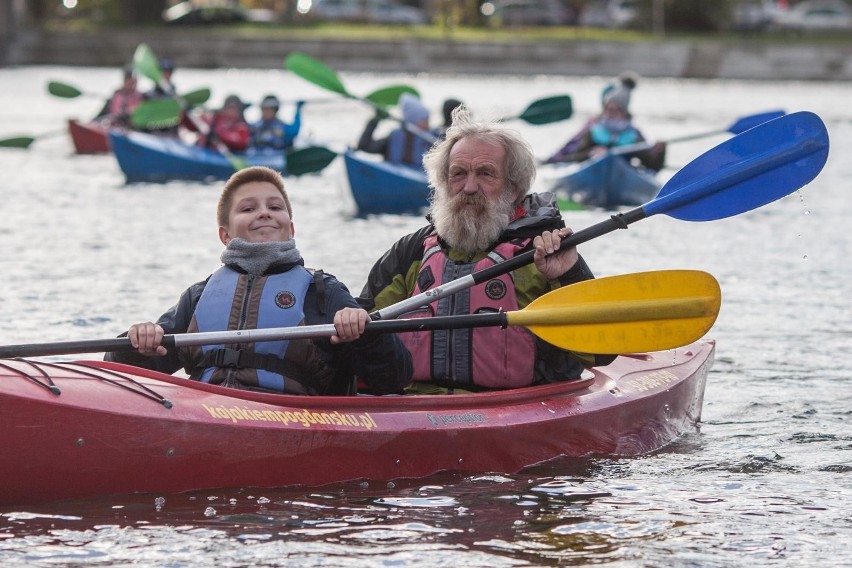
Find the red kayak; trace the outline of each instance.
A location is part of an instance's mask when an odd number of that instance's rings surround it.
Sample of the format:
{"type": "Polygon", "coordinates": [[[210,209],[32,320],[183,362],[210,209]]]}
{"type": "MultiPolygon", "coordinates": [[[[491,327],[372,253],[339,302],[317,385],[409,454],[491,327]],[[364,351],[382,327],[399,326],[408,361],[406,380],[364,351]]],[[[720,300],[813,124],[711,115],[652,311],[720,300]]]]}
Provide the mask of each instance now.
{"type": "Polygon", "coordinates": [[[714,341],[703,341],[674,350],[618,357],[611,365],[589,371],[580,380],[499,392],[430,396],[301,397],[238,391],[103,361],[48,362],[27,360],[0,360],[0,430],[6,433],[0,452],[0,505],[25,505],[64,499],[142,492],[164,494],[203,489],[234,487],[273,488],[294,485],[314,486],[357,479],[378,480],[425,477],[443,471],[511,473],[559,456],[633,456],[659,449],[694,427],[700,419],[705,380],[713,361],[714,341]]]}
{"type": "Polygon", "coordinates": [[[95,121],[83,123],[75,119],[68,119],[68,129],[77,154],[91,154],[106,153],[110,152],[110,148],[108,138],[108,130],[101,122],[95,121]]]}

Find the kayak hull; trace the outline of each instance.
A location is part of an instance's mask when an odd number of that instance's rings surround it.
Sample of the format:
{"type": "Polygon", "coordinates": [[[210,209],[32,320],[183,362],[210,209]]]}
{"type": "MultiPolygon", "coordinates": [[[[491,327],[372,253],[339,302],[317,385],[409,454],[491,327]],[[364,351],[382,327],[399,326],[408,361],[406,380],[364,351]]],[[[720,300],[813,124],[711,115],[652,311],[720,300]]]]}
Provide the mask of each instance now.
{"type": "Polygon", "coordinates": [[[390,213],[392,214],[419,213],[428,206],[429,189],[426,175],[423,170],[399,164],[394,164],[384,161],[370,159],[362,153],[348,151],[344,155],[347,176],[354,201],[359,215],[390,213]]]}
{"type": "MultiPolygon", "coordinates": [[[[215,150],[186,143],[177,137],[139,132],[128,132],[112,129],[109,133],[109,139],[113,152],[128,183],[141,182],[163,183],[174,180],[205,181],[227,180],[236,170],[231,162],[222,154],[215,150]]],[[[269,154],[237,154],[233,156],[250,166],[263,165],[284,173],[286,165],[283,151],[269,154]]]]}
{"type": "Polygon", "coordinates": [[[568,203],[577,204],[588,207],[598,207],[611,209],[623,206],[640,206],[655,198],[661,187],[660,183],[650,171],[632,166],[622,157],[611,155],[603,155],[558,170],[549,190],[555,193],[559,199],[568,203]]]}
{"type": "Polygon", "coordinates": [[[498,392],[444,396],[336,397],[303,397],[238,391],[105,361],[49,363],[24,360],[0,360],[0,428],[8,434],[0,450],[0,505],[19,505],[112,494],[169,493],[228,487],[272,488],[297,485],[314,486],[359,479],[378,480],[424,477],[443,471],[511,473],[560,456],[635,456],[659,449],[687,431],[693,431],[700,418],[706,376],[713,362],[714,342],[705,340],[676,350],[620,357],[610,366],[589,370],[581,380],[498,392]]]}
{"type": "Polygon", "coordinates": [[[104,127],[102,123],[98,122],[81,122],[75,119],[68,119],[68,129],[76,154],[98,154],[110,152],[108,136],[108,129],[104,127]]]}

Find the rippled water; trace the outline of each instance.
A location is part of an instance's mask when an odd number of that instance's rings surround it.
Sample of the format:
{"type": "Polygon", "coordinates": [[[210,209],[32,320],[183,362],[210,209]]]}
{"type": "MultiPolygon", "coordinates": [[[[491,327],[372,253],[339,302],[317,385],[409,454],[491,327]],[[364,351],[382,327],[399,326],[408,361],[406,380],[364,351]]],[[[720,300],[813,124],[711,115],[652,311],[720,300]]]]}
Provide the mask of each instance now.
{"type": "MultiPolygon", "coordinates": [[[[659,215],[583,245],[582,252],[598,276],[659,269],[689,268],[711,271],[723,286],[723,309],[709,336],[717,340],[717,361],[709,377],[701,429],[656,454],[633,459],[557,461],[516,474],[442,475],[423,480],[339,485],[319,489],[235,490],[179,495],[146,495],[0,510],[0,560],[4,565],[333,566],[507,566],[607,564],[613,566],[848,566],[847,544],[852,536],[852,371],[850,235],[847,229],[852,175],[852,84],[712,82],[643,79],[633,97],[633,111],[646,133],[659,139],[726,127],[742,115],[778,108],[815,111],[828,124],[832,151],[823,174],[803,190],[753,212],[710,223],[688,223],[659,215]]],[[[45,82],[55,78],[104,95],[119,81],[115,70],[30,67],[0,70],[0,138],[20,134],[41,135],[29,151],[0,150],[4,284],[0,298],[0,344],[112,337],[132,322],[158,316],[188,284],[207,276],[219,263],[214,210],[220,186],[183,183],[127,186],[112,156],[74,156],[62,130],[65,117],[92,115],[102,103],[97,97],[63,101],[46,95],[45,82]]],[[[359,291],[371,263],[394,239],[422,224],[417,217],[353,218],[339,163],[320,175],[289,181],[299,248],[311,266],[323,267],[359,291]]],[[[605,78],[392,76],[342,74],[348,90],[361,94],[391,83],[412,83],[433,110],[449,95],[466,100],[479,115],[510,116],[538,97],[569,92],[574,98],[576,116],[566,123],[538,127],[516,124],[544,157],[594,112],[605,78]]],[[[328,98],[327,94],[284,72],[179,70],[175,77],[182,91],[210,85],[217,103],[232,91],[254,101],[271,91],[283,98],[328,98]]],[[[354,142],[370,112],[353,101],[328,100],[307,105],[305,121],[309,134],[339,150],[354,142]]],[[[724,136],[671,146],[669,163],[683,166],[724,136]]],[[[568,225],[579,230],[607,218],[603,211],[567,213],[568,225]]]]}

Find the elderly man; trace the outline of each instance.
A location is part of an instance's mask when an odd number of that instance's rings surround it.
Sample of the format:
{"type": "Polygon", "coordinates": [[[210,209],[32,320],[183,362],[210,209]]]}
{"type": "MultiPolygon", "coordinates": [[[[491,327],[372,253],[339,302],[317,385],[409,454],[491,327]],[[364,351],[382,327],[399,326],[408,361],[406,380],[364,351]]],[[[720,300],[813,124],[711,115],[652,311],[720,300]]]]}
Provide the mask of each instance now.
{"type": "MultiPolygon", "coordinates": [[[[367,310],[379,309],[534,248],[534,263],[435,302],[402,317],[424,317],[522,309],[534,299],[558,287],[594,277],[574,247],[560,248],[561,239],[570,235],[550,194],[526,195],[535,176],[535,158],[529,145],[515,132],[499,124],[473,122],[464,106],[453,112],[453,122],[444,141],[434,146],[423,159],[433,193],[429,219],[432,223],[398,241],[385,253],[372,269],[358,302],[367,310]]],[[[399,335],[412,354],[416,392],[451,392],[516,387],[578,378],[584,366],[607,364],[613,359],[608,356],[595,357],[562,351],[536,338],[525,327],[485,328],[403,333],[399,335]]],[[[345,310],[334,319],[340,337],[359,336],[367,320],[367,311],[345,310]]]]}

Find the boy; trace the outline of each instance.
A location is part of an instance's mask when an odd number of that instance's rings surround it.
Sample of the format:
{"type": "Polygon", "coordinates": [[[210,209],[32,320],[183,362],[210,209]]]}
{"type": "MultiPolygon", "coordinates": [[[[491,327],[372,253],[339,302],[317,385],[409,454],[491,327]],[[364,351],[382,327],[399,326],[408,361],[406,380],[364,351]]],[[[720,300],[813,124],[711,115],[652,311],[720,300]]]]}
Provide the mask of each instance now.
{"type": "Polygon", "coordinates": [[[214,345],[181,347],[168,352],[161,344],[163,334],[186,333],[333,323],[334,314],[343,308],[359,306],[345,286],[330,275],[304,268],[302,258],[295,246],[292,208],[280,174],[267,167],[251,167],[236,172],[226,183],[217,207],[220,240],[227,247],[222,256],[223,266],[207,279],[192,286],[183,293],[177,304],[161,316],[158,321],[133,324],[126,334],[138,352],[106,354],[105,358],[171,374],[182,366],[192,379],[236,388],[291,394],[354,394],[353,380],[356,376],[365,382],[373,395],[400,392],[411,380],[411,360],[407,350],[393,334],[367,335],[350,343],[340,337],[285,340],[247,344],[214,345]]]}

